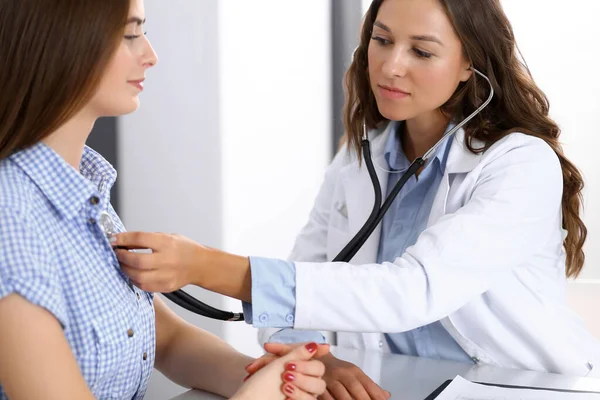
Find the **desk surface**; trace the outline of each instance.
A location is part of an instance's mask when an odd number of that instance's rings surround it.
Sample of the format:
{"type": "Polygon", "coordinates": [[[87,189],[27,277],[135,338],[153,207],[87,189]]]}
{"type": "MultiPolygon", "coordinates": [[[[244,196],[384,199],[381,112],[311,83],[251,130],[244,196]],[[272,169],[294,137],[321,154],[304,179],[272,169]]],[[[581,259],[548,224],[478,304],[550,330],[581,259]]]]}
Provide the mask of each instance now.
{"type": "MultiPolygon", "coordinates": [[[[527,371],[510,370],[483,365],[475,365],[390,354],[377,355],[367,354],[358,350],[334,348],[332,350],[336,357],[352,362],[362,368],[382,387],[392,393],[392,399],[422,400],[447,379],[453,379],[457,374],[472,381],[535,387],[542,387],[600,392],[600,379],[574,377],[552,374],[527,371]],[[367,364],[372,366],[374,357],[379,364],[379,377],[374,377],[369,373],[367,364]]],[[[171,400],[220,400],[222,397],[198,391],[190,391],[171,400]]]]}

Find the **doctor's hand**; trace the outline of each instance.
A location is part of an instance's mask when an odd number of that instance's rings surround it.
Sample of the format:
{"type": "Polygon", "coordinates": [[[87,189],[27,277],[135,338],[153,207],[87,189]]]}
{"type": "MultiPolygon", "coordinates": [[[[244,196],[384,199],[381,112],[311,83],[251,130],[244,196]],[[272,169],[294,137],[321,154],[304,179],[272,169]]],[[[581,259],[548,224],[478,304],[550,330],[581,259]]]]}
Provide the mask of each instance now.
{"type": "Polygon", "coordinates": [[[114,236],[110,239],[121,265],[123,271],[131,279],[133,283],[141,289],[150,292],[171,292],[194,282],[195,269],[192,265],[201,257],[202,249],[200,245],[182,236],[162,233],[126,232],[114,236]],[[142,250],[148,249],[153,251],[132,252],[128,250],[142,250]]]}
{"type": "Polygon", "coordinates": [[[282,356],[275,359],[251,376],[234,396],[231,400],[253,400],[257,399],[266,400],[292,399],[297,400],[313,400],[325,391],[325,383],[322,379],[325,368],[321,362],[310,359],[329,350],[314,343],[309,343],[289,350],[282,356]]]}
{"type": "Polygon", "coordinates": [[[326,365],[326,373],[323,377],[326,383],[327,391],[318,400],[388,400],[392,395],[383,389],[367,376],[360,368],[353,364],[336,358],[331,353],[319,359],[326,365]]]}
{"type": "MultiPolygon", "coordinates": [[[[320,396],[318,400],[387,400],[391,397],[390,393],[384,390],[366,375],[360,368],[353,364],[336,358],[329,353],[318,359],[326,366],[326,371],[323,377],[326,383],[327,391],[320,396]]],[[[275,343],[265,343],[265,350],[275,355],[299,345],[298,344],[290,345],[275,343]]],[[[253,372],[258,367],[263,367],[265,357],[259,359],[249,366],[249,372],[253,372]]]]}
{"type": "Polygon", "coordinates": [[[250,302],[251,292],[250,264],[248,258],[231,254],[199,244],[181,235],[158,233],[136,232],[123,232],[111,237],[110,241],[115,251],[123,271],[138,288],[150,292],[169,293],[191,284],[219,293],[245,301],[250,302]],[[129,251],[137,249],[149,249],[152,253],[129,251]]]}

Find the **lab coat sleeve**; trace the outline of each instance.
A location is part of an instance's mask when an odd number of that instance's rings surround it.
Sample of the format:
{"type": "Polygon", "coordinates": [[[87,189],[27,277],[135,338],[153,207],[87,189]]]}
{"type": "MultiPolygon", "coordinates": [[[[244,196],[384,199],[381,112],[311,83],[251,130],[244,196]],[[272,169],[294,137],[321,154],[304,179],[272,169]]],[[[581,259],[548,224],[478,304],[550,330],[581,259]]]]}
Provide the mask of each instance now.
{"type": "MultiPolygon", "coordinates": [[[[392,263],[360,265],[345,263],[296,262],[296,328],[356,332],[403,332],[431,323],[447,316],[486,291],[545,243],[552,231],[558,229],[562,191],[562,174],[558,158],[549,146],[540,139],[532,139],[525,144],[493,157],[488,154],[486,161],[480,163],[474,189],[465,204],[455,212],[444,216],[421,234],[416,243],[392,263]]],[[[320,203],[321,208],[328,203],[320,203]]]]}

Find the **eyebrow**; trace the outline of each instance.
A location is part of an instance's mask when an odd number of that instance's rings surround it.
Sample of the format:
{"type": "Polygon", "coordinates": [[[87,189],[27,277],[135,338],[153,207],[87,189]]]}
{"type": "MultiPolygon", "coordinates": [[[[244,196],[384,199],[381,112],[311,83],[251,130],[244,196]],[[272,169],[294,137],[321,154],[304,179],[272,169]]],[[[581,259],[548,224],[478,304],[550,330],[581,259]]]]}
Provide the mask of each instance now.
{"type": "Polygon", "coordinates": [[[146,19],[142,19],[138,17],[131,17],[127,20],[127,24],[136,23],[136,25],[143,25],[146,21],[146,19]]]}
{"type": "MultiPolygon", "coordinates": [[[[436,36],[430,35],[412,35],[410,38],[413,40],[423,41],[427,41],[437,43],[443,46],[443,44],[440,39],[439,40],[436,36]]],[[[375,21],[373,26],[376,26],[390,33],[391,33],[391,29],[380,21],[375,21]]]]}

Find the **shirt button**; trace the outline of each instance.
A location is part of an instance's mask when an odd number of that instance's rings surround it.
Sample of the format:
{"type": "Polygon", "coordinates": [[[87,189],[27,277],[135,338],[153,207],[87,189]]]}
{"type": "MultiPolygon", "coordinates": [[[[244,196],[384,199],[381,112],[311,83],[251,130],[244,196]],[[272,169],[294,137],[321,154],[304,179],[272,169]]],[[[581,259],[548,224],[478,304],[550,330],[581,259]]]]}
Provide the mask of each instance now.
{"type": "Polygon", "coordinates": [[[480,361],[481,360],[477,357],[472,357],[472,361],[476,363],[479,363],[480,361]]]}
{"type": "Polygon", "coordinates": [[[129,329],[127,332],[128,337],[130,338],[134,336],[134,332],[133,329],[129,329]]]}
{"type": "Polygon", "coordinates": [[[89,223],[93,225],[96,224],[96,220],[94,218],[90,218],[89,221],[89,223]]]}
{"type": "Polygon", "coordinates": [[[286,321],[289,323],[293,323],[294,321],[294,316],[292,314],[288,314],[286,317],[286,321]]]}
{"type": "Polygon", "coordinates": [[[99,200],[100,201],[98,197],[94,196],[90,198],[90,203],[91,205],[95,205],[99,204],[99,200]]]}
{"type": "Polygon", "coordinates": [[[146,361],[147,359],[147,354],[145,351],[143,354],[143,360],[146,361]]]}
{"type": "Polygon", "coordinates": [[[263,323],[267,321],[269,318],[268,314],[264,313],[260,315],[259,320],[259,321],[263,323]]]}
{"type": "Polygon", "coordinates": [[[137,299],[140,300],[140,296],[139,292],[136,292],[137,296],[137,299]]]}
{"type": "Polygon", "coordinates": [[[379,341],[379,348],[383,348],[384,344],[383,341],[379,341]]]}

